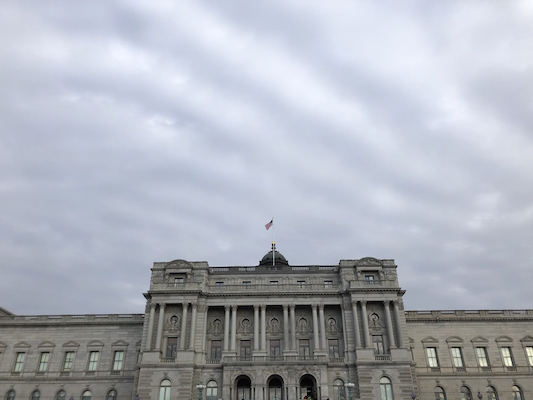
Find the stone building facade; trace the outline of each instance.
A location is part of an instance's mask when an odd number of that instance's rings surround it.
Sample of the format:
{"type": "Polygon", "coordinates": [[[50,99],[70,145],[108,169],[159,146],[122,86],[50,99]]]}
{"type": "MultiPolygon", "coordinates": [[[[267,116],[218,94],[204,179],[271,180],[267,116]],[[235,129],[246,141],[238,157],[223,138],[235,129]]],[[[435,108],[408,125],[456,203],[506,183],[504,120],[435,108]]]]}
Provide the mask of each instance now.
{"type": "Polygon", "coordinates": [[[533,396],[533,311],[405,311],[395,261],[370,258],[340,261],[337,265],[293,266],[273,247],[256,266],[233,267],[210,267],[207,262],[154,262],[144,315],[114,315],[16,316],[0,308],[0,394],[7,400],[130,400],[134,399],[189,400],[201,397],[207,400],[297,400],[402,399],[473,400],[478,393],[488,400],[530,400],[533,396]]]}

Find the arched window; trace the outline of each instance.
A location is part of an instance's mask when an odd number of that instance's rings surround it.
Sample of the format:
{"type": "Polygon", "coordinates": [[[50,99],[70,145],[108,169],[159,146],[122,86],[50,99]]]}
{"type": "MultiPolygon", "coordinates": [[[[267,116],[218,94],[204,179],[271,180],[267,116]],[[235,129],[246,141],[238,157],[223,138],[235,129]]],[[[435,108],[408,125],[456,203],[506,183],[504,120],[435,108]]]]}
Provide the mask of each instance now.
{"type": "Polygon", "coordinates": [[[498,397],[497,392],[495,388],[491,386],[488,386],[486,389],[487,400],[498,400],[498,397]]]}
{"type": "Polygon", "coordinates": [[[218,398],[218,386],[216,381],[212,380],[207,383],[206,388],[206,400],[217,400],[218,398]]]}
{"type": "Polygon", "coordinates": [[[461,400],[472,400],[472,397],[471,392],[469,388],[465,386],[462,386],[460,390],[461,398],[461,400]]]}
{"type": "Polygon", "coordinates": [[[91,400],[91,397],[92,395],[90,390],[85,390],[87,391],[84,391],[82,395],[81,400],[91,400]]]}
{"type": "Polygon", "coordinates": [[[15,400],[15,398],[16,394],[14,390],[10,390],[7,394],[6,396],[6,400],[15,400]]]}
{"type": "Polygon", "coordinates": [[[340,379],[335,379],[333,383],[333,400],[344,400],[345,398],[345,393],[344,382],[340,379]]]}
{"type": "Polygon", "coordinates": [[[393,396],[392,385],[390,379],[387,377],[382,377],[380,380],[380,384],[381,400],[393,400],[393,396]]]}
{"type": "Polygon", "coordinates": [[[64,390],[60,390],[56,395],[56,400],[65,400],[66,398],[66,392],[64,390]]]}
{"type": "Polygon", "coordinates": [[[108,399],[106,400],[117,400],[117,394],[116,390],[113,389],[109,391],[106,398],[108,399]]]}
{"type": "Polygon", "coordinates": [[[166,379],[162,381],[160,385],[159,400],[170,400],[170,394],[171,384],[170,380],[166,379]]]}
{"type": "Polygon", "coordinates": [[[516,385],[515,385],[513,386],[512,387],[512,392],[513,400],[524,400],[522,391],[520,387],[516,385]]]}
{"type": "Polygon", "coordinates": [[[40,391],[38,390],[36,390],[32,392],[31,396],[31,400],[40,400],[40,391]]]}
{"type": "Polygon", "coordinates": [[[434,391],[436,400],[446,400],[446,397],[445,392],[443,388],[439,386],[436,386],[434,391]]]}

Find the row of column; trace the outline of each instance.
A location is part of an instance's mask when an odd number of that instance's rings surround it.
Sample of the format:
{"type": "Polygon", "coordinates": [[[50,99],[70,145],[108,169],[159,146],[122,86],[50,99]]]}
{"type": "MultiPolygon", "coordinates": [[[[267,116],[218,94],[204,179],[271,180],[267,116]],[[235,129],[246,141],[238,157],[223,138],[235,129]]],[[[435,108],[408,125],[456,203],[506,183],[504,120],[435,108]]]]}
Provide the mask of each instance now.
{"type": "MultiPolygon", "coordinates": [[[[297,351],[295,305],[285,305],[283,307],[283,326],[289,328],[284,330],[284,351],[297,351]]],[[[266,352],[266,305],[254,305],[254,351],[261,351],[266,352]]],[[[224,337],[224,351],[235,351],[236,347],[236,334],[237,312],[238,306],[234,305],[232,306],[226,305],[225,310],[224,337]]],[[[318,350],[327,348],[325,327],[324,306],[323,304],[318,305],[314,304],[310,306],[312,307],[314,342],[318,350]],[[319,339],[319,331],[320,333],[320,342],[319,339]]]]}
{"type": "MultiPolygon", "coordinates": [[[[352,300],[352,310],[354,318],[355,343],[357,348],[372,348],[373,345],[370,336],[368,324],[367,301],[362,301],[352,300]],[[364,339],[364,344],[362,345],[360,334],[360,327],[358,319],[358,303],[360,303],[361,309],[364,339]]],[[[394,336],[390,306],[390,300],[386,300],[383,302],[384,306],[387,332],[390,342],[390,346],[393,348],[398,348],[402,347],[403,343],[399,305],[398,300],[393,300],[394,314],[397,330],[397,337],[394,336]]]]}
{"type": "MultiPolygon", "coordinates": [[[[159,351],[161,348],[161,342],[163,333],[166,303],[162,302],[160,303],[152,303],[150,309],[150,314],[148,326],[147,343],[147,350],[152,350],[152,343],[155,314],[156,306],[159,305],[159,317],[157,326],[156,341],[154,351],[159,351]]],[[[192,309],[191,320],[191,327],[188,346],[188,349],[194,349],[194,344],[197,313],[197,304],[185,302],[182,305],[182,318],[179,347],[180,351],[185,349],[188,308],[190,303],[192,309]]]]}

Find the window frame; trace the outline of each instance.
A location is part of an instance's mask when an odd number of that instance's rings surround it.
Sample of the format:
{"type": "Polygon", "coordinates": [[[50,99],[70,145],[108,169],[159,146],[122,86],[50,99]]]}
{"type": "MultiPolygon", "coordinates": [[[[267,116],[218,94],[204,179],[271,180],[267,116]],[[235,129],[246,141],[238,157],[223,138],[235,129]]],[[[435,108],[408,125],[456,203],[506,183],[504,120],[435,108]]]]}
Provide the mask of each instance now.
{"type": "Polygon", "coordinates": [[[158,400],[170,400],[171,396],[171,382],[169,379],[165,379],[160,382],[159,389],[159,393],[158,400]]]}
{"type": "Polygon", "coordinates": [[[48,351],[44,351],[40,353],[39,360],[37,367],[37,372],[39,373],[43,373],[47,371],[49,365],[51,353],[48,351]]]}
{"type": "Polygon", "coordinates": [[[24,351],[18,351],[20,352],[16,352],[13,367],[13,372],[19,373],[23,371],[26,358],[26,352],[24,351]]]}
{"type": "Polygon", "coordinates": [[[380,393],[380,399],[383,400],[394,400],[394,395],[392,381],[388,376],[382,376],[379,381],[380,393]]]}
{"type": "Polygon", "coordinates": [[[457,346],[453,346],[451,347],[450,348],[450,353],[452,361],[453,366],[456,368],[465,368],[464,358],[463,356],[462,347],[457,346]]]}
{"type": "Polygon", "coordinates": [[[500,348],[500,352],[502,359],[503,365],[508,368],[510,367],[514,367],[516,366],[513,355],[511,346],[501,346],[500,348]],[[508,354],[503,354],[508,351],[508,354]]]}
{"type": "Polygon", "coordinates": [[[87,389],[83,391],[80,397],[81,399],[82,400],[91,400],[92,396],[92,393],[90,389],[87,389]]]}
{"type": "Polygon", "coordinates": [[[515,385],[512,386],[512,399],[515,400],[524,400],[524,396],[523,391],[521,387],[515,384],[515,385]],[[516,396],[516,393],[520,394],[519,395],[519,397],[516,396]]]}
{"type": "Polygon", "coordinates": [[[529,366],[532,367],[533,367],[533,346],[531,345],[526,345],[525,348],[526,358],[529,366]]]}
{"type": "Polygon", "coordinates": [[[298,340],[298,355],[300,356],[307,357],[311,355],[310,342],[311,341],[307,338],[302,338],[298,340]],[[304,354],[301,353],[303,352],[304,354]]]}
{"type": "Polygon", "coordinates": [[[166,339],[166,347],[165,356],[168,358],[174,358],[177,356],[178,344],[178,336],[168,336],[166,339]]]}
{"type": "Polygon", "coordinates": [[[89,372],[96,372],[98,369],[98,365],[100,357],[100,351],[98,350],[91,350],[88,355],[87,370],[89,372]],[[95,355],[96,360],[93,360],[93,355],[95,355]]]}
{"type": "Polygon", "coordinates": [[[206,388],[206,400],[218,400],[218,382],[212,379],[207,383],[206,388]]]}
{"type": "Polygon", "coordinates": [[[40,400],[41,396],[41,393],[39,389],[36,389],[32,391],[30,396],[30,400],[40,400]]]}
{"type": "Polygon", "coordinates": [[[14,389],[10,389],[6,394],[5,400],[15,400],[16,398],[16,391],[14,389]]]}
{"type": "Polygon", "coordinates": [[[124,366],[125,352],[124,350],[114,350],[113,357],[112,367],[111,371],[122,371],[124,366]],[[120,355],[119,359],[117,361],[117,356],[118,356],[120,355]],[[117,368],[117,364],[118,362],[118,366],[117,368]]]}
{"type": "Polygon", "coordinates": [[[252,356],[252,351],[251,340],[247,339],[244,339],[240,341],[239,352],[240,356],[248,358],[252,356]]]}
{"type": "Polygon", "coordinates": [[[431,346],[427,346],[429,347],[425,347],[425,353],[428,367],[431,368],[440,368],[440,364],[438,354],[437,347],[431,346]],[[429,353],[431,351],[435,352],[434,353],[433,357],[432,355],[431,357],[429,353]],[[434,360],[435,365],[432,365],[432,360],[434,360]]]}
{"type": "Polygon", "coordinates": [[[339,358],[340,356],[340,340],[337,338],[328,338],[328,353],[329,357],[335,358],[339,358]]]}
{"type": "Polygon", "coordinates": [[[434,392],[435,400],[446,400],[446,393],[443,387],[439,385],[437,385],[436,387],[435,385],[434,392]],[[438,397],[436,396],[439,395],[438,397]],[[441,395],[443,396],[440,396],[441,395]]]}
{"type": "Polygon", "coordinates": [[[210,347],[210,353],[211,359],[215,359],[217,360],[221,359],[222,347],[222,340],[220,339],[213,339],[215,340],[211,340],[210,347]],[[214,344],[218,344],[215,347],[214,344]],[[218,356],[219,357],[214,357],[214,356],[218,356]]]}
{"type": "Polygon", "coordinates": [[[69,372],[73,370],[74,363],[76,351],[69,350],[64,352],[62,367],[62,371],[65,372],[69,372]],[[72,359],[68,360],[69,355],[72,355],[72,359]],[[67,362],[69,362],[69,366],[67,369],[67,362]]]}
{"type": "Polygon", "coordinates": [[[478,366],[482,368],[490,368],[490,361],[489,359],[487,347],[483,346],[476,346],[475,349],[478,366]],[[482,361],[483,359],[486,365],[482,365],[482,361]],[[480,357],[480,352],[483,352],[482,357],[480,357]]]}

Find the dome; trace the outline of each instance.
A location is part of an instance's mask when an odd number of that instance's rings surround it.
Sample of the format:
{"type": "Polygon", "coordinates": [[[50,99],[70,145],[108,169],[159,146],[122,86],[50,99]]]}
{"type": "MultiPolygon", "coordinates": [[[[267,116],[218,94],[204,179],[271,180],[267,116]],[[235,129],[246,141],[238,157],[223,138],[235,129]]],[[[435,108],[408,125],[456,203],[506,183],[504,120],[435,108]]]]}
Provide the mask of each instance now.
{"type": "Polygon", "coordinates": [[[260,266],[265,265],[265,266],[280,265],[289,265],[287,259],[280,253],[276,250],[275,246],[275,242],[273,242],[272,245],[272,250],[265,255],[261,260],[259,264],[260,266]]]}

